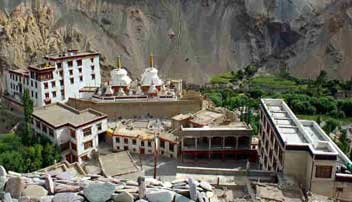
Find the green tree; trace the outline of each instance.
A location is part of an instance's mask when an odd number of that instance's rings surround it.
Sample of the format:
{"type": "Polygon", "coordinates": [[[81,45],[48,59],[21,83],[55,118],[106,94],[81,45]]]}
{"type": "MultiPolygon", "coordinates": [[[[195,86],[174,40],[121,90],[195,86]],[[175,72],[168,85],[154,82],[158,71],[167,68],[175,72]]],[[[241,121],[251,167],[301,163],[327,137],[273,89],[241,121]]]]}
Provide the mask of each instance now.
{"type": "Polygon", "coordinates": [[[345,130],[340,131],[342,132],[342,133],[339,139],[336,143],[339,147],[341,150],[342,151],[347,155],[348,155],[349,149],[350,149],[348,137],[347,139],[347,131],[345,130]]]}
{"type": "Polygon", "coordinates": [[[335,130],[337,128],[341,126],[340,122],[339,121],[335,119],[330,118],[328,119],[327,119],[323,128],[326,133],[329,134],[335,130]]]}
{"type": "Polygon", "coordinates": [[[33,111],[33,102],[31,98],[30,97],[29,90],[27,89],[25,89],[23,95],[22,99],[24,112],[24,118],[26,123],[31,123],[31,118],[33,111]]]}

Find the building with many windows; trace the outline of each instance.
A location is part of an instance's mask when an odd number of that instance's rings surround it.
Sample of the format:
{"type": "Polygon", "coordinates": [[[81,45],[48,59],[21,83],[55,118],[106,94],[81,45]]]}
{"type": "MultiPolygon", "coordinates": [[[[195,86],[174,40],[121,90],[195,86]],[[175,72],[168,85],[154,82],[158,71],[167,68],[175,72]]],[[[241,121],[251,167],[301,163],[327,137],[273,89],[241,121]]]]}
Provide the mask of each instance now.
{"type": "Polygon", "coordinates": [[[42,135],[50,139],[54,143],[60,146],[63,158],[70,162],[78,161],[80,162],[89,158],[93,151],[97,151],[99,135],[104,135],[107,130],[107,117],[106,115],[91,109],[79,111],[61,103],[57,103],[35,109],[33,113],[33,129],[35,135],[42,135]]]}
{"type": "Polygon", "coordinates": [[[180,140],[180,152],[182,160],[187,159],[205,159],[209,160],[214,159],[230,159],[234,160],[239,159],[247,159],[253,162],[257,161],[257,151],[251,149],[251,140],[252,128],[245,123],[237,120],[235,114],[230,111],[223,108],[207,108],[199,111],[193,114],[180,114],[172,118],[172,122],[173,128],[179,131],[176,133],[180,140]]]}
{"type": "Polygon", "coordinates": [[[285,175],[294,177],[298,182],[303,190],[325,195],[343,201],[352,201],[352,177],[351,170],[348,170],[352,165],[350,160],[320,127],[315,121],[299,120],[283,100],[279,99],[262,99],[260,106],[260,120],[258,152],[260,156],[260,166],[263,170],[280,172],[285,175]]]}
{"type": "Polygon", "coordinates": [[[45,57],[46,63],[38,65],[30,65],[28,68],[24,69],[9,70],[5,72],[6,88],[7,94],[16,101],[20,102],[25,89],[28,89],[35,106],[42,106],[58,102],[65,102],[71,97],[79,98],[81,89],[89,87],[99,87],[101,83],[99,54],[95,52],[79,52],[76,50],[69,50],[71,51],[56,55],[49,55],[45,57]]]}

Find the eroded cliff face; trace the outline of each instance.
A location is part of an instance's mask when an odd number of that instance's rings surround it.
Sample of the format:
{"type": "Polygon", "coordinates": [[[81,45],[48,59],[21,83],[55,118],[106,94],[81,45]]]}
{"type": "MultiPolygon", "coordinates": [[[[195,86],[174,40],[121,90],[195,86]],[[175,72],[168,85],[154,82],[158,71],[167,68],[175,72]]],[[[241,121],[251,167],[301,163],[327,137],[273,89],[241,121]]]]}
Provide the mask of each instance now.
{"type": "Polygon", "coordinates": [[[349,0],[182,0],[50,0],[46,1],[34,0],[3,0],[0,4],[3,11],[0,15],[0,24],[4,26],[0,39],[0,67],[23,67],[29,63],[36,62],[46,53],[72,48],[97,50],[102,53],[102,64],[106,75],[113,64],[117,55],[122,55],[124,65],[137,77],[147,65],[147,56],[152,52],[156,57],[156,62],[163,77],[182,78],[190,82],[199,83],[206,82],[210,75],[228,70],[235,70],[254,63],[270,71],[277,71],[281,68],[286,68],[298,75],[312,77],[318,74],[324,68],[334,77],[350,79],[352,70],[349,66],[352,55],[349,41],[352,41],[352,6],[349,0]]]}

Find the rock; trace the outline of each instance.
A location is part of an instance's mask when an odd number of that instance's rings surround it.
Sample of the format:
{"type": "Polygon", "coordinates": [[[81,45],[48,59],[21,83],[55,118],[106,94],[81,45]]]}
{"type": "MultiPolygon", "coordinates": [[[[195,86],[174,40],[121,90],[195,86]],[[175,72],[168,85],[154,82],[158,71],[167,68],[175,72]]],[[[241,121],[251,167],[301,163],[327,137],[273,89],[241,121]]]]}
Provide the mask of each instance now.
{"type": "Polygon", "coordinates": [[[6,177],[4,176],[0,176],[0,191],[1,193],[4,189],[6,182],[6,177]]]}
{"type": "Polygon", "coordinates": [[[83,202],[84,200],[84,198],[83,197],[78,195],[75,193],[59,193],[55,195],[52,201],[53,202],[83,202]]]}
{"type": "Polygon", "coordinates": [[[86,188],[85,187],[83,192],[85,197],[91,202],[104,202],[111,198],[112,192],[113,194],[115,190],[115,186],[114,185],[110,183],[106,183],[102,184],[95,183],[93,184],[89,184],[86,188]]]}
{"type": "Polygon", "coordinates": [[[199,193],[198,194],[198,200],[200,197],[200,200],[198,201],[209,202],[209,198],[207,196],[205,192],[201,192],[199,193]]]}
{"type": "Polygon", "coordinates": [[[74,177],[70,172],[63,172],[56,175],[56,177],[57,179],[62,180],[67,180],[71,181],[74,177]]]}
{"type": "Polygon", "coordinates": [[[172,186],[173,185],[169,182],[164,182],[163,185],[164,188],[171,188],[172,186]]]}
{"type": "Polygon", "coordinates": [[[200,187],[208,191],[212,191],[212,187],[209,183],[205,181],[201,181],[201,183],[199,185],[200,187]]]}
{"type": "Polygon", "coordinates": [[[207,193],[206,191],[206,195],[208,198],[212,198],[214,195],[214,193],[212,191],[208,191],[207,193]]]}
{"type": "Polygon", "coordinates": [[[29,196],[31,199],[35,199],[40,200],[40,198],[47,195],[48,193],[48,191],[44,188],[42,186],[36,185],[29,185],[24,189],[23,194],[25,196],[29,196]]]}
{"type": "Polygon", "coordinates": [[[24,180],[20,177],[12,177],[7,181],[5,191],[10,193],[13,198],[19,198],[25,187],[25,185],[24,180]]]}
{"type": "Polygon", "coordinates": [[[129,179],[126,183],[126,185],[131,186],[138,186],[138,183],[134,181],[130,180],[129,179]]]}
{"type": "Polygon", "coordinates": [[[3,202],[13,202],[12,198],[10,194],[11,193],[5,193],[3,197],[3,202]]]}
{"type": "Polygon", "coordinates": [[[0,178],[2,176],[6,178],[7,177],[7,173],[5,168],[4,167],[0,165],[0,178]]]}
{"type": "Polygon", "coordinates": [[[40,202],[52,202],[54,197],[55,196],[50,195],[52,196],[44,196],[40,198],[40,202]]]}
{"type": "Polygon", "coordinates": [[[123,192],[119,194],[113,194],[112,196],[112,200],[115,202],[134,202],[134,198],[133,195],[127,192],[123,192]]]}
{"type": "Polygon", "coordinates": [[[174,192],[175,190],[175,192],[184,196],[190,197],[190,194],[189,189],[173,189],[174,192]]]}
{"type": "Polygon", "coordinates": [[[47,174],[45,177],[45,186],[47,190],[48,190],[50,194],[54,194],[55,192],[55,185],[52,178],[50,174],[47,174]]]}
{"type": "Polygon", "coordinates": [[[195,202],[189,198],[186,197],[180,194],[176,194],[175,197],[175,202],[195,202]]]}
{"type": "Polygon", "coordinates": [[[197,191],[198,202],[205,202],[205,201],[202,194],[201,193],[197,191]]]}
{"type": "Polygon", "coordinates": [[[193,201],[197,201],[197,187],[193,179],[191,178],[189,178],[188,181],[189,187],[190,197],[193,201]]]}
{"type": "Polygon", "coordinates": [[[76,186],[64,184],[57,184],[55,187],[55,191],[53,192],[57,193],[70,192],[79,192],[81,190],[80,186],[76,186]]]}
{"type": "Polygon", "coordinates": [[[30,198],[31,197],[25,196],[21,196],[18,201],[21,202],[32,202],[30,198]]]}
{"type": "Polygon", "coordinates": [[[171,191],[165,190],[161,190],[157,191],[153,191],[146,194],[146,198],[147,198],[149,202],[172,202],[174,198],[175,194],[176,193],[171,191]]]}
{"type": "Polygon", "coordinates": [[[187,180],[185,179],[178,179],[171,182],[173,184],[186,184],[187,180]]]}

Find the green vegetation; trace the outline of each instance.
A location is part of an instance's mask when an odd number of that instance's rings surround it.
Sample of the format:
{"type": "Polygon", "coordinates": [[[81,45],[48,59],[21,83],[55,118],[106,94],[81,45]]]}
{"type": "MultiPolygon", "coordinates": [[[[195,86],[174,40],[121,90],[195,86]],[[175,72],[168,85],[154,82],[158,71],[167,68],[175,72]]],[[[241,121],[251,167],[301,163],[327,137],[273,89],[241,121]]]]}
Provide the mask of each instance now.
{"type": "MultiPolygon", "coordinates": [[[[297,114],[299,118],[313,120],[317,121],[328,134],[337,130],[341,131],[341,125],[352,124],[352,98],[340,99],[336,99],[336,96],[339,91],[352,91],[352,79],[348,81],[332,80],[328,80],[326,72],[322,71],[316,80],[299,79],[292,76],[286,71],[281,72],[277,75],[256,76],[254,72],[258,69],[253,66],[249,66],[243,71],[241,70],[235,73],[226,74],[226,79],[223,79],[222,82],[240,84],[236,90],[230,89],[215,89],[205,88],[201,91],[206,95],[218,106],[226,107],[231,110],[237,109],[241,109],[241,120],[245,121],[254,128],[254,135],[257,134],[258,118],[256,114],[259,104],[259,99],[263,97],[278,98],[283,98],[292,110],[297,114]]],[[[348,142],[347,137],[341,136],[336,142],[346,154],[348,150],[348,142]]],[[[214,78],[225,78],[224,74],[222,76],[214,78]]]]}
{"type": "Polygon", "coordinates": [[[215,76],[211,78],[211,83],[216,84],[226,84],[231,82],[234,76],[234,72],[230,71],[232,72],[226,72],[222,74],[216,75],[215,76]]]}
{"type": "Polygon", "coordinates": [[[51,141],[44,137],[37,137],[32,134],[32,130],[31,125],[32,120],[31,115],[33,111],[33,103],[29,96],[28,90],[25,90],[23,98],[24,108],[24,122],[20,124],[18,128],[15,133],[11,133],[5,134],[0,135],[0,165],[2,165],[8,170],[19,172],[31,172],[50,165],[57,161],[61,159],[60,151],[58,147],[50,142],[51,141]]]}

